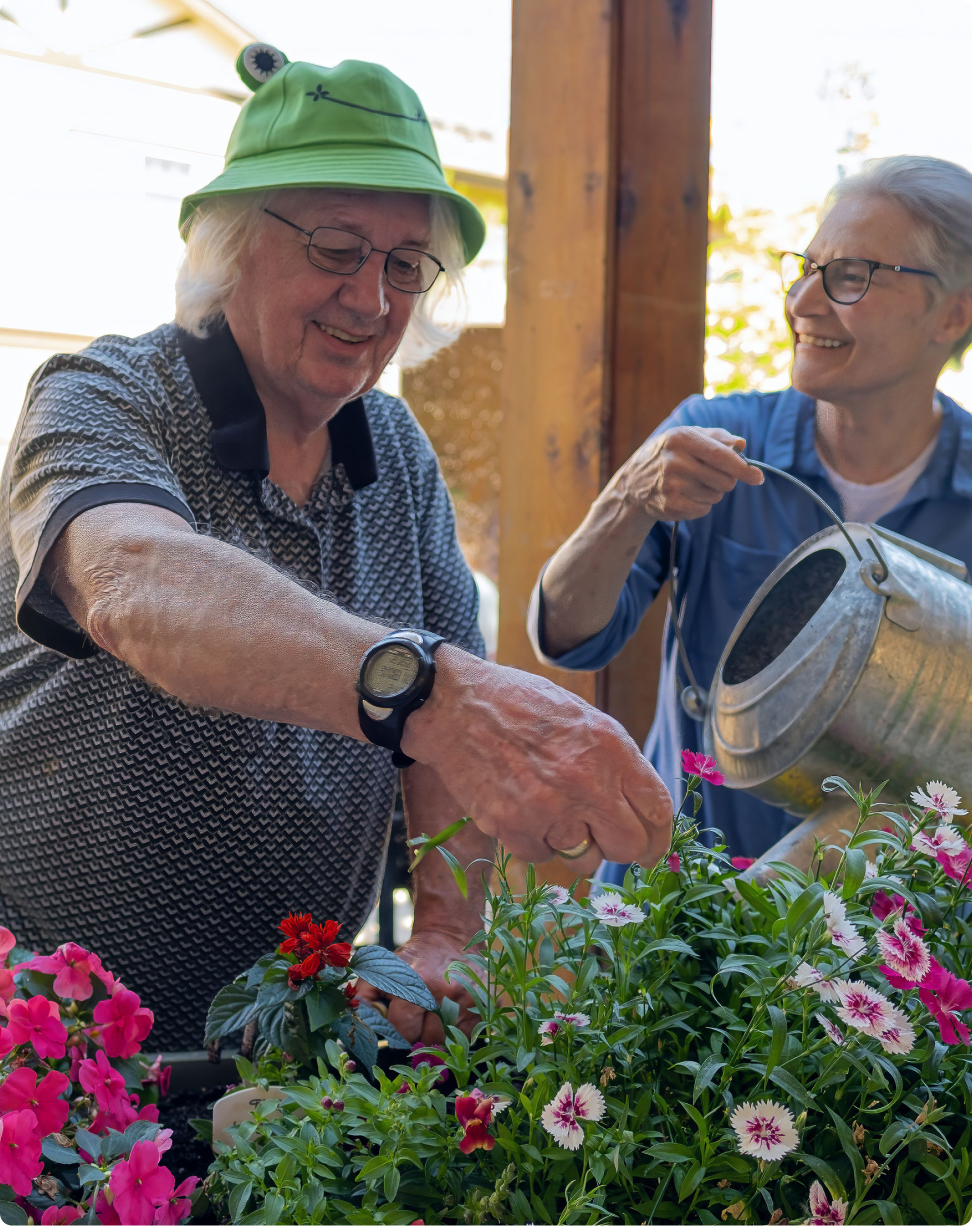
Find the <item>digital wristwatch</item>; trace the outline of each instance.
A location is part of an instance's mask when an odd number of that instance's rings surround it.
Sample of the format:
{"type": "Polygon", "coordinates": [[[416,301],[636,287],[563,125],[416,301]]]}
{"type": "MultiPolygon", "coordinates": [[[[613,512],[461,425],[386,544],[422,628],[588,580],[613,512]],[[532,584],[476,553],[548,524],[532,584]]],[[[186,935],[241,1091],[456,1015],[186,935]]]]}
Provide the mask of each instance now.
{"type": "Polygon", "coordinates": [[[401,742],[407,717],[424,704],[432,692],[436,670],[433,654],[444,637],[422,630],[404,629],[391,633],[368,649],[363,658],[355,688],[359,696],[358,715],[360,728],[370,742],[393,750],[392,761],[397,768],[409,767],[415,761],[401,751],[401,742]]]}

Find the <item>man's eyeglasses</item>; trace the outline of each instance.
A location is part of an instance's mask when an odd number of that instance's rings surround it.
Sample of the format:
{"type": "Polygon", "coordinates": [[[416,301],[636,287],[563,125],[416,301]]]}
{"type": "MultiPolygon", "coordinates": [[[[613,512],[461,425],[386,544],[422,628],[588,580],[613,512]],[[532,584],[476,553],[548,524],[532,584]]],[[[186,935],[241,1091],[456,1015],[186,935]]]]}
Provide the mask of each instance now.
{"type": "Polygon", "coordinates": [[[316,267],[343,276],[353,275],[362,267],[374,250],[385,255],[384,272],[390,286],[407,293],[418,294],[428,292],[444,267],[434,256],[419,250],[399,246],[387,252],[376,248],[363,237],[343,230],[329,227],[317,227],[312,231],[308,231],[268,209],[264,209],[265,213],[291,227],[307,237],[307,254],[309,262],[316,267]]]}
{"type": "Polygon", "coordinates": [[[824,264],[817,264],[806,255],[790,252],[777,253],[784,291],[787,295],[814,274],[820,271],[825,293],[835,303],[849,305],[860,301],[868,290],[874,271],[879,269],[938,278],[936,274],[930,271],[856,258],[837,258],[824,264]]]}

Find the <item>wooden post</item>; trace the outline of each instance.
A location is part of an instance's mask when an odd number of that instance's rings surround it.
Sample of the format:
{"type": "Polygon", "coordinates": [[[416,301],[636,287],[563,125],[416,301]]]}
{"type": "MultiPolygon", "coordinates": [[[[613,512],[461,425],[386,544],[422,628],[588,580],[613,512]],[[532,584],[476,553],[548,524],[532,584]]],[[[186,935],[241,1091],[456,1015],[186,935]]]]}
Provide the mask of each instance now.
{"type": "Polygon", "coordinates": [[[577,525],[604,481],[683,397],[702,388],[706,244],[711,0],[514,0],[509,195],[508,296],[503,404],[499,659],[543,673],[608,709],[642,742],[654,712],[662,609],[658,601],[632,642],[602,677],[543,669],[534,658],[524,628],[528,599],[540,567],[577,525]]]}
{"type": "MultiPolygon", "coordinates": [[[[703,389],[707,238],[712,0],[622,0],[618,10],[619,31],[617,155],[617,209],[612,407],[605,449],[604,479],[625,461],[684,398],[703,389]]],[[[598,703],[616,717],[642,745],[654,716],[666,588],[625,648],[601,675],[598,703]]]]}
{"type": "Polygon", "coordinates": [[[528,601],[540,567],[580,521],[602,484],[603,418],[610,364],[611,267],[613,263],[613,62],[616,31],[613,0],[514,0],[509,187],[508,285],[501,454],[500,601],[499,659],[520,668],[545,672],[593,702],[595,695],[594,675],[544,669],[535,658],[524,630],[528,601]]]}

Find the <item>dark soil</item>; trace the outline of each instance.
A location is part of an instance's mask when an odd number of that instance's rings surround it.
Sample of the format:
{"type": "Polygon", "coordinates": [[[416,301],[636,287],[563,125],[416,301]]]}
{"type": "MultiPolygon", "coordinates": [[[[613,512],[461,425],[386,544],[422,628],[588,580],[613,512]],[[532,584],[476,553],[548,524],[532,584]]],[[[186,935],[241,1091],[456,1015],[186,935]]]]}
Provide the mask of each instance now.
{"type": "MultiPolygon", "coordinates": [[[[159,1119],[163,1128],[172,1129],[172,1145],[163,1158],[163,1162],[173,1173],[177,1185],[190,1176],[195,1175],[201,1180],[205,1179],[213,1155],[211,1147],[199,1137],[189,1124],[190,1119],[210,1119],[214,1102],[222,1095],[222,1087],[212,1087],[201,1091],[185,1091],[168,1095],[159,1102],[159,1119]]],[[[217,1219],[208,1207],[201,1215],[192,1219],[193,1223],[215,1223],[217,1219]]]]}

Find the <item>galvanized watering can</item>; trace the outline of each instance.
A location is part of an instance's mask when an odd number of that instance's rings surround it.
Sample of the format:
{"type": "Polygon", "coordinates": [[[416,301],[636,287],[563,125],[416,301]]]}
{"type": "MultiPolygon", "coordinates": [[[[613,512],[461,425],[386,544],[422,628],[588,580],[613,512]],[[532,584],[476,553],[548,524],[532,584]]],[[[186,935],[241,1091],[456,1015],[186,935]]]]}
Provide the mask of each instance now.
{"type": "MultiPolygon", "coordinates": [[[[856,812],[844,796],[830,801],[820,788],[826,776],[837,775],[868,788],[888,779],[887,799],[905,800],[914,786],[940,778],[967,798],[972,797],[972,589],[964,563],[876,526],[842,522],[810,488],[802,486],[836,522],[795,549],[764,582],[741,617],[721,657],[710,694],[683,694],[683,705],[705,706],[704,750],[717,761],[729,787],[747,789],[764,800],[806,820],[762,857],[752,871],[756,877],[771,859],[808,866],[815,839],[834,843],[840,828],[855,824],[856,812]]],[[[790,474],[758,464],[800,485],[790,474]]]]}

